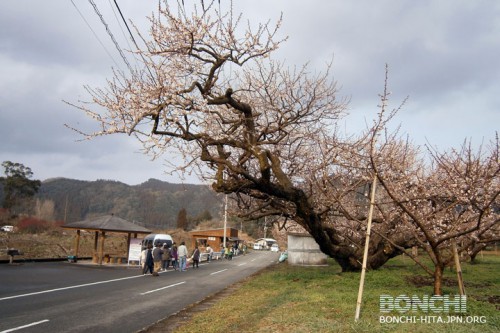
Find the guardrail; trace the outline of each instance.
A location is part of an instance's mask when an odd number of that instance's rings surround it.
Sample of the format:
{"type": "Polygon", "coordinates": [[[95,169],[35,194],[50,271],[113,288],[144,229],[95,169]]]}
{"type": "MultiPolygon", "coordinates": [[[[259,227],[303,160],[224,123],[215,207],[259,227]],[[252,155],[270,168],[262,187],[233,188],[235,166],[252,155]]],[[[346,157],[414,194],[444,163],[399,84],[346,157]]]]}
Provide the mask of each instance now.
{"type": "MultiPolygon", "coordinates": [[[[70,259],[67,257],[62,257],[60,258],[22,258],[16,259],[12,258],[12,262],[11,263],[10,258],[7,260],[0,260],[0,264],[18,263],[31,262],[52,262],[63,261],[67,261],[70,259]]],[[[93,258],[91,257],[78,257],[78,260],[90,260],[93,258]]]]}
{"type": "MultiPolygon", "coordinates": [[[[222,255],[221,252],[212,252],[212,260],[217,260],[222,259],[222,255]]],[[[201,253],[200,256],[200,262],[204,261],[208,261],[208,259],[209,253],[201,253]]]]}

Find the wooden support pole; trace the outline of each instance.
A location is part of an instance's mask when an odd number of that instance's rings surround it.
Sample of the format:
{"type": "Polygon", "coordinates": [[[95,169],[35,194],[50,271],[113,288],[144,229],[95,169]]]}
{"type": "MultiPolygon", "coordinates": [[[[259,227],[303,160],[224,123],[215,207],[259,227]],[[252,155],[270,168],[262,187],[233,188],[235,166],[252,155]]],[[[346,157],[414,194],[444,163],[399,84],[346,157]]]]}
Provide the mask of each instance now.
{"type": "Polygon", "coordinates": [[[375,174],[373,180],[371,191],[369,213],[368,217],[366,235],[362,268],[359,288],[358,293],[357,303],[355,317],[355,321],[359,320],[361,306],[365,275],[366,271],[367,260],[369,247],[371,228],[375,198],[377,178],[377,174],[375,174]]]}
{"type": "Polygon", "coordinates": [[[460,295],[465,295],[465,291],[462,274],[461,266],[455,238],[452,241],[452,247],[454,256],[455,264],[457,275],[458,284],[460,295]]]}

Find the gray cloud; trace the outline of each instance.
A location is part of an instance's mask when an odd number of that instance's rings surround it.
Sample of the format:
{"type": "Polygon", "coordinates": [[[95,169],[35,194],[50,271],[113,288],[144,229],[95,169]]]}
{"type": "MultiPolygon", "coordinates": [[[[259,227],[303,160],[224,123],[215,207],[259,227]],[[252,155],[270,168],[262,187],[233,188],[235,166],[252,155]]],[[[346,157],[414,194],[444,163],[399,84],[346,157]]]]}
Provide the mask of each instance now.
{"type": "MultiPolygon", "coordinates": [[[[418,144],[428,142],[442,148],[460,145],[464,138],[471,138],[478,144],[485,138],[492,138],[500,122],[500,47],[498,43],[500,36],[500,3],[485,0],[399,1],[339,1],[254,0],[234,2],[235,11],[241,10],[254,24],[262,20],[277,19],[282,11],[284,18],[281,35],[290,37],[276,55],[292,66],[309,62],[312,70],[322,70],[327,62],[334,58],[333,75],[341,87],[341,94],[351,97],[351,115],[345,121],[345,127],[352,131],[358,130],[377,113],[378,95],[383,89],[385,63],[389,64],[392,107],[396,107],[407,96],[411,97],[397,120],[418,144]]],[[[30,166],[38,179],[62,176],[88,180],[101,179],[114,179],[135,185],[152,177],[175,182],[180,179],[163,175],[163,161],[152,161],[140,153],[140,146],[130,138],[123,136],[100,138],[93,141],[77,142],[80,136],[64,127],[66,123],[90,130],[95,125],[81,113],[61,101],[88,100],[82,85],[101,86],[111,74],[111,67],[126,68],[98,17],[88,2],[73,1],[105,46],[101,45],[70,1],[52,1],[50,6],[40,0],[4,1],[0,16],[0,161],[10,160],[30,166]]],[[[157,3],[129,0],[119,2],[125,17],[132,19],[144,33],[148,29],[145,16],[157,10],[157,3]]],[[[95,1],[123,50],[131,47],[118,24],[109,2],[95,1]]],[[[129,61],[134,65],[134,57],[128,56],[129,61]]]]}

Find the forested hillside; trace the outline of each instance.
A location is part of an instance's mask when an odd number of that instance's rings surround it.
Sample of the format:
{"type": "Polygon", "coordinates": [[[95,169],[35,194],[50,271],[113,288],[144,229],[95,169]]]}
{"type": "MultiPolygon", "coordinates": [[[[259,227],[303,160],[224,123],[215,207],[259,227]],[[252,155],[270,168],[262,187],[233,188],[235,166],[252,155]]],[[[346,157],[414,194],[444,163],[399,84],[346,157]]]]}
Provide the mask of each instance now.
{"type": "Polygon", "coordinates": [[[139,185],[131,186],[120,182],[108,180],[86,181],[62,178],[44,180],[37,196],[39,207],[48,207],[47,209],[52,211],[53,219],[63,221],[68,223],[81,220],[95,216],[112,213],[123,218],[151,228],[160,228],[164,229],[176,227],[178,213],[183,208],[187,211],[187,215],[190,220],[199,220],[206,216],[216,217],[221,216],[223,197],[216,194],[207,185],[173,184],[153,179],[139,185]]]}

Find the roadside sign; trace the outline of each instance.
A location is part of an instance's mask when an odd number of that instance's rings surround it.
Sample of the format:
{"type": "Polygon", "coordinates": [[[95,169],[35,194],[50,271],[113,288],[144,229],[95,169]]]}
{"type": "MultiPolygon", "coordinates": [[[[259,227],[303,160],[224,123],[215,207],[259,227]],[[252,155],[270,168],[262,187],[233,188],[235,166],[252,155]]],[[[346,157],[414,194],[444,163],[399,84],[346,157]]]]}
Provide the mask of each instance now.
{"type": "Polygon", "coordinates": [[[129,251],[128,263],[130,264],[131,261],[137,261],[139,264],[141,253],[141,249],[142,239],[138,238],[131,238],[130,242],[129,251]]]}

